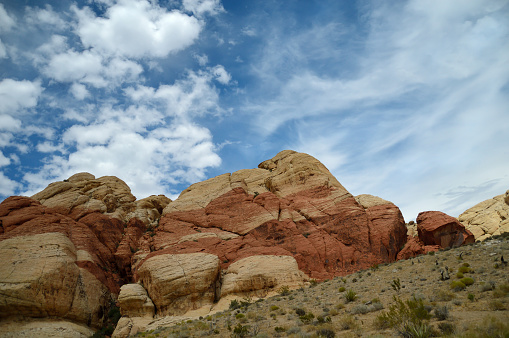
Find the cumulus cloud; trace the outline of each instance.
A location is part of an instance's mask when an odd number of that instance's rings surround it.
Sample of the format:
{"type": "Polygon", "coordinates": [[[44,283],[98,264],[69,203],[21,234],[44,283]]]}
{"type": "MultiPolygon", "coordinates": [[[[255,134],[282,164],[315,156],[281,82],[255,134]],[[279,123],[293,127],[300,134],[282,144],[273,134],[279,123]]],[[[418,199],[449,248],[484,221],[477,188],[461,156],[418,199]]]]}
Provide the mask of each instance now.
{"type": "Polygon", "coordinates": [[[129,184],[135,196],[140,198],[155,193],[175,194],[179,192],[172,187],[177,184],[192,183],[206,178],[205,174],[208,168],[216,167],[221,163],[210,130],[193,122],[194,117],[216,112],[218,96],[212,82],[214,76],[212,72],[188,72],[186,77],[167,85],[162,85],[156,88],[145,86],[130,87],[124,91],[127,100],[125,105],[105,104],[100,107],[91,118],[84,119],[81,124],[72,125],[61,134],[62,145],[44,141],[37,146],[38,150],[50,154],[59,151],[61,155],[50,155],[46,158],[44,166],[38,171],[25,174],[24,179],[28,184],[27,195],[39,190],[54,179],[62,179],[80,171],[90,172],[97,176],[110,175],[118,176],[129,184]],[[63,149],[75,149],[68,154],[63,154],[63,149]]]}
{"type": "Polygon", "coordinates": [[[73,83],[70,88],[70,92],[75,98],[79,100],[83,100],[89,96],[90,94],[85,85],[78,83],[73,83]]]}
{"type": "Polygon", "coordinates": [[[34,107],[37,103],[37,101],[43,89],[40,81],[33,81],[23,80],[19,81],[11,79],[5,79],[0,82],[0,113],[5,113],[15,115],[19,109],[34,107]]]}
{"type": "Polygon", "coordinates": [[[138,1],[132,0],[121,0],[108,8],[104,17],[99,17],[88,7],[80,9],[75,6],[73,8],[79,19],[77,33],[86,48],[93,48],[102,53],[127,57],[140,58],[145,56],[154,57],[163,57],[188,47],[196,40],[202,28],[200,21],[193,16],[189,16],[176,10],[168,11],[158,6],[156,2],[151,3],[145,0],[138,1]]]}
{"type": "Polygon", "coordinates": [[[212,73],[213,73],[217,81],[221,83],[222,84],[226,85],[229,83],[231,79],[231,75],[227,72],[223,66],[219,65],[212,69],[212,73]]]}
{"type": "Polygon", "coordinates": [[[0,196],[6,196],[13,195],[20,185],[18,182],[12,180],[8,177],[2,172],[0,170],[0,196]]]}

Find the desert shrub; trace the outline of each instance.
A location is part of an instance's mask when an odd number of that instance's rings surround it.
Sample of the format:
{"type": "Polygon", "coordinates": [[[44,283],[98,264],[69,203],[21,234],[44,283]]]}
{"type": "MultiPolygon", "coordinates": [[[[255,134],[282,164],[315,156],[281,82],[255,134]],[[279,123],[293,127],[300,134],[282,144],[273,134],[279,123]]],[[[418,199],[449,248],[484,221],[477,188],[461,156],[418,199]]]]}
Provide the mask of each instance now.
{"type": "Polygon", "coordinates": [[[280,287],[278,291],[281,296],[286,296],[290,294],[290,291],[289,286],[285,285],[284,285],[280,287]]]}
{"type": "Polygon", "coordinates": [[[310,285],[310,287],[314,287],[318,285],[318,283],[316,279],[311,279],[310,281],[309,279],[310,285]]]}
{"type": "Polygon", "coordinates": [[[474,279],[470,277],[465,277],[460,280],[465,286],[468,286],[474,284],[474,279]]]}
{"type": "Polygon", "coordinates": [[[238,319],[245,318],[245,315],[243,313],[239,313],[237,314],[236,314],[235,318],[238,319]]]}
{"type": "Polygon", "coordinates": [[[235,300],[230,301],[229,308],[230,310],[234,310],[240,308],[240,304],[238,300],[235,299],[235,300]]]}
{"type": "Polygon", "coordinates": [[[438,324],[438,327],[442,334],[447,335],[451,335],[455,333],[456,329],[453,323],[442,322],[438,324]]]}
{"type": "Polygon", "coordinates": [[[469,300],[473,302],[475,299],[475,295],[471,293],[469,293],[467,297],[469,300]]]}
{"type": "Polygon", "coordinates": [[[481,283],[480,291],[483,292],[490,291],[495,289],[495,282],[489,281],[491,282],[486,283],[482,282],[481,283]]]}
{"type": "Polygon", "coordinates": [[[456,295],[449,291],[440,289],[431,297],[433,301],[450,301],[456,297],[456,295]]]}
{"type": "Polygon", "coordinates": [[[470,267],[462,265],[462,267],[461,265],[458,269],[458,272],[465,273],[467,273],[471,271],[470,267]]]}
{"type": "Polygon", "coordinates": [[[460,279],[464,277],[464,274],[460,272],[457,272],[456,275],[457,278],[460,279]]]}
{"type": "Polygon", "coordinates": [[[309,312],[311,313],[308,313],[299,317],[300,320],[304,323],[310,323],[314,318],[315,317],[313,313],[309,312]]]}
{"type": "Polygon", "coordinates": [[[380,329],[395,328],[397,332],[406,337],[428,337],[432,332],[431,327],[424,321],[429,319],[431,316],[425,306],[422,299],[413,298],[404,302],[400,298],[394,297],[395,304],[391,305],[387,311],[377,316],[375,320],[375,326],[380,329]]]}
{"type": "Polygon", "coordinates": [[[357,324],[354,317],[352,316],[345,316],[343,317],[342,317],[339,323],[339,326],[341,330],[348,330],[353,329],[357,327],[357,324]]]}
{"type": "Polygon", "coordinates": [[[322,337],[331,338],[335,337],[335,334],[333,330],[325,328],[322,328],[318,330],[317,329],[316,333],[318,337],[322,337]]]}
{"type": "Polygon", "coordinates": [[[293,334],[297,334],[301,333],[301,328],[297,326],[295,327],[293,327],[287,330],[287,334],[289,335],[293,334]]]}
{"type": "Polygon", "coordinates": [[[357,298],[357,297],[356,293],[352,290],[348,290],[345,294],[345,299],[347,303],[355,301],[357,298]]]}
{"type": "Polygon", "coordinates": [[[356,305],[353,309],[352,307],[351,313],[354,314],[365,314],[369,312],[368,306],[367,306],[363,304],[358,304],[360,305],[356,305]]]}
{"type": "Polygon", "coordinates": [[[464,334],[462,334],[462,337],[467,338],[504,338],[508,336],[509,328],[509,322],[507,321],[502,322],[494,317],[487,317],[482,320],[481,324],[472,324],[464,334]]]}
{"type": "Polygon", "coordinates": [[[337,290],[340,292],[344,292],[346,290],[345,287],[341,286],[343,287],[341,287],[337,290]]]}
{"type": "Polygon", "coordinates": [[[298,307],[295,311],[297,315],[302,316],[304,316],[306,313],[303,309],[299,308],[298,307]]]}
{"type": "Polygon", "coordinates": [[[466,288],[466,286],[463,282],[459,281],[452,281],[450,284],[450,288],[455,291],[460,291],[466,288]]]}
{"type": "Polygon", "coordinates": [[[509,283],[503,283],[505,284],[501,284],[499,287],[500,290],[506,294],[508,294],[509,292],[509,283]]]}
{"type": "Polygon", "coordinates": [[[233,337],[245,337],[249,335],[249,331],[250,327],[246,325],[247,326],[243,326],[243,325],[239,323],[233,330],[233,337]]]}
{"type": "Polygon", "coordinates": [[[275,331],[279,333],[286,332],[286,328],[277,326],[274,328],[275,331]]]}
{"type": "Polygon", "coordinates": [[[338,315],[338,311],[336,309],[332,309],[329,311],[329,315],[331,316],[335,316],[338,315]]]}
{"type": "Polygon", "coordinates": [[[401,288],[401,283],[399,278],[396,279],[391,282],[391,286],[395,291],[399,292],[401,288]]]}
{"type": "Polygon", "coordinates": [[[346,306],[342,303],[339,303],[334,307],[338,310],[340,310],[344,308],[346,306]]]}
{"type": "Polygon", "coordinates": [[[489,304],[490,309],[491,309],[494,311],[501,311],[505,310],[505,306],[503,302],[497,299],[490,301],[489,304]]]}
{"type": "Polygon", "coordinates": [[[275,311],[279,309],[280,308],[276,305],[272,305],[270,308],[270,311],[275,311]]]}
{"type": "Polygon", "coordinates": [[[446,306],[443,306],[435,308],[434,312],[434,316],[440,321],[445,320],[449,318],[449,308],[446,306]]]}

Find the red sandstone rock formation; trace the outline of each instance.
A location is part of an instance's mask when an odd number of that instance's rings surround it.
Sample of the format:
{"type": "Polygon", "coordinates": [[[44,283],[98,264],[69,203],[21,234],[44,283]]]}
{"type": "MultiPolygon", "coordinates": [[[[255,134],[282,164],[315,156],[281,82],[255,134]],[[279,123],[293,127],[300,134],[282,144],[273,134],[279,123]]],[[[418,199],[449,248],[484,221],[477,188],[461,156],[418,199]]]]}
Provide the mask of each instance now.
{"type": "Polygon", "coordinates": [[[173,202],[161,195],[136,201],[125,183],[114,177],[96,178],[88,173],[77,174],[65,181],[51,184],[34,198],[10,197],[0,204],[0,251],[11,258],[0,261],[0,282],[8,292],[0,297],[0,318],[11,315],[32,316],[23,297],[19,295],[9,276],[21,247],[29,252],[20,264],[27,267],[20,276],[28,284],[50,278],[44,285],[49,290],[56,289],[51,305],[36,299],[37,316],[51,315],[97,327],[102,320],[110,295],[117,296],[121,284],[140,281],[148,292],[147,304],[152,296],[157,311],[167,314],[180,314],[206,304],[210,305],[223,295],[267,294],[262,288],[275,288],[282,283],[296,287],[307,278],[324,279],[347,274],[379,264],[473,241],[473,236],[453,218],[438,212],[421,213],[417,220],[419,238],[407,237],[407,230],[400,209],[390,202],[370,195],[352,196],[319,161],[308,155],[291,151],[283,151],[255,168],[218,176],[190,186],[173,202]],[[46,256],[52,268],[46,271],[30,264],[33,255],[37,255],[39,240],[49,240],[51,245],[40,244],[44,256],[33,264],[44,264],[46,256]],[[200,286],[191,291],[175,282],[175,264],[182,268],[177,277],[200,286]],[[199,280],[204,273],[202,264],[195,257],[210,257],[212,263],[206,282],[199,280]],[[265,270],[277,263],[277,277],[265,270]],[[172,287],[179,290],[177,299],[172,296],[172,287]],[[66,284],[59,283],[59,272],[66,284]]]}
{"type": "Polygon", "coordinates": [[[448,248],[457,247],[466,244],[473,243],[475,240],[473,234],[464,227],[457,219],[439,211],[428,211],[426,212],[421,212],[417,218],[417,229],[419,237],[425,245],[437,245],[443,248],[448,248]]]}

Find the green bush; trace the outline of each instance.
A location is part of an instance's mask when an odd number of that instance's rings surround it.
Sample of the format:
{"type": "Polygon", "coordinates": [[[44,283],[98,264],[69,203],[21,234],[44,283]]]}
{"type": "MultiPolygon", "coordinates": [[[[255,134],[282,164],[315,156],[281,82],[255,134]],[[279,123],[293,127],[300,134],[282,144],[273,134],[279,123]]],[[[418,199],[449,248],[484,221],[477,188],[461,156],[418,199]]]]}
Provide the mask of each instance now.
{"type": "Polygon", "coordinates": [[[470,293],[469,293],[467,297],[469,300],[473,302],[475,298],[475,295],[470,293]]]}
{"type": "Polygon", "coordinates": [[[458,272],[457,274],[456,272],[456,277],[460,279],[464,277],[464,274],[460,272],[458,272]]]}
{"type": "Polygon", "coordinates": [[[275,311],[279,309],[280,308],[276,305],[272,305],[270,308],[270,311],[275,311]]]}
{"type": "Polygon", "coordinates": [[[286,328],[277,326],[277,327],[274,328],[275,331],[279,333],[285,332],[286,330],[286,328]]]}
{"type": "Polygon", "coordinates": [[[345,294],[345,299],[347,303],[355,301],[357,298],[357,297],[356,293],[352,290],[348,290],[345,294]]]}
{"type": "Polygon", "coordinates": [[[455,291],[460,291],[466,288],[466,286],[463,282],[459,281],[452,281],[450,284],[450,288],[455,291]]]}
{"type": "Polygon", "coordinates": [[[462,266],[459,267],[458,272],[465,273],[467,273],[471,271],[470,267],[462,265],[462,266]]]}
{"type": "Polygon", "coordinates": [[[232,310],[233,310],[237,309],[241,307],[239,301],[235,299],[236,300],[232,300],[229,305],[229,309],[232,310]]]}
{"type": "Polygon", "coordinates": [[[290,294],[290,291],[289,286],[285,285],[284,285],[280,287],[278,291],[281,296],[286,296],[290,294]]]}
{"type": "Polygon", "coordinates": [[[341,287],[337,290],[340,292],[344,292],[346,290],[345,287],[341,286],[343,287],[341,287]]]}
{"type": "Polygon", "coordinates": [[[438,324],[438,326],[439,330],[445,335],[451,335],[455,333],[456,329],[453,323],[442,322],[438,324]]]}
{"type": "Polygon", "coordinates": [[[235,318],[236,316],[236,320],[237,319],[245,318],[245,315],[243,313],[239,313],[237,314],[236,314],[235,318]]]}
{"type": "Polygon", "coordinates": [[[474,284],[474,279],[470,277],[465,277],[460,280],[465,286],[468,286],[474,284]]]}
{"type": "Polygon", "coordinates": [[[245,337],[249,335],[249,331],[250,327],[246,325],[247,326],[243,326],[243,325],[239,323],[233,330],[233,337],[245,337]]]}
{"type": "Polygon", "coordinates": [[[398,333],[406,337],[429,337],[432,332],[431,328],[425,321],[431,317],[421,298],[417,299],[414,297],[413,298],[404,302],[400,298],[394,297],[395,304],[391,305],[387,311],[377,316],[374,323],[376,327],[380,329],[395,328],[398,333]]]}

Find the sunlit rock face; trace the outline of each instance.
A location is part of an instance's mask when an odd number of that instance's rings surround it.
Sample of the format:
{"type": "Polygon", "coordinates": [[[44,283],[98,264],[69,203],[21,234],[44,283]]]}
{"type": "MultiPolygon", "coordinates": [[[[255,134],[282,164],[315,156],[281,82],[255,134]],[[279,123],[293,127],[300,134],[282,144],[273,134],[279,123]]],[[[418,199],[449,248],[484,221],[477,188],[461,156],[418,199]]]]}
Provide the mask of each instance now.
{"type": "Polygon", "coordinates": [[[458,217],[458,219],[474,236],[476,240],[484,240],[493,236],[503,234],[501,233],[509,232],[509,189],[505,194],[499,195],[478,204],[467,210],[458,217]]]}

